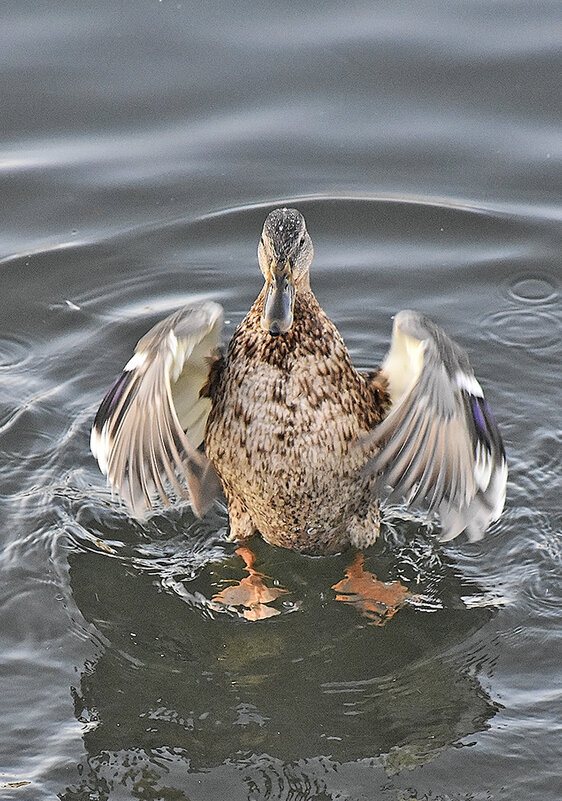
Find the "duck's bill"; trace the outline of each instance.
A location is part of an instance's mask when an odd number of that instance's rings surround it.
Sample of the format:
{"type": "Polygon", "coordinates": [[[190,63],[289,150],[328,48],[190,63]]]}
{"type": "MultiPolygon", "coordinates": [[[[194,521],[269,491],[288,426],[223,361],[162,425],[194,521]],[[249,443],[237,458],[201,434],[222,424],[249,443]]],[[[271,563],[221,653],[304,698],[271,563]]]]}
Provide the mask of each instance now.
{"type": "Polygon", "coordinates": [[[293,320],[293,311],[295,295],[295,288],[293,278],[288,270],[275,272],[275,277],[268,285],[261,322],[263,329],[274,335],[286,333],[291,327],[293,320]]]}

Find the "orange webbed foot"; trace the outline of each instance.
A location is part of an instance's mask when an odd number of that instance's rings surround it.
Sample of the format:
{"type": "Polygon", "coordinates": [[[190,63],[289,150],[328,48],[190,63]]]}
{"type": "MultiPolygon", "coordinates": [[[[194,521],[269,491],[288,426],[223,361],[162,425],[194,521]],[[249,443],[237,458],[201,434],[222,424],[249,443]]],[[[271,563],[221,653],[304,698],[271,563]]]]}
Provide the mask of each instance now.
{"type": "Polygon", "coordinates": [[[373,573],[364,570],[364,554],[357,551],[352,562],[346,571],[346,578],[331,587],[337,592],[335,601],[342,601],[353,605],[376,625],[382,626],[392,617],[405,602],[409,592],[399,581],[389,582],[380,582],[373,573]]]}
{"type": "Polygon", "coordinates": [[[241,546],[234,552],[244,559],[245,569],[249,575],[214,595],[212,600],[224,606],[233,607],[240,616],[253,621],[267,618],[280,614],[278,610],[268,605],[288,591],[280,587],[267,587],[263,579],[269,578],[254,568],[255,556],[247,546],[241,546]]]}

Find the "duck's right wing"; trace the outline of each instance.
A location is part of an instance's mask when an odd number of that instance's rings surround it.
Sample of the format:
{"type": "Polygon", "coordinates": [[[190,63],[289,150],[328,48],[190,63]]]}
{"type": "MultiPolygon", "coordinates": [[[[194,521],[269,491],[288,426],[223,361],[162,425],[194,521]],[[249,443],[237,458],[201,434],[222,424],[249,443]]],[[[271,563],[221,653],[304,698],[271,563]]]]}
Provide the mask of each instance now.
{"type": "Polygon", "coordinates": [[[96,415],[91,434],[91,449],[110,485],[127,504],[134,515],[141,516],[152,507],[157,496],[167,505],[174,494],[188,498],[196,514],[203,515],[220,487],[213,467],[199,448],[203,441],[205,425],[211,406],[211,399],[200,396],[202,388],[207,384],[212,363],[220,356],[218,349],[222,326],[222,307],[213,302],[206,302],[194,307],[185,307],[157,324],[138,342],[133,356],[104,398],[96,415]]]}

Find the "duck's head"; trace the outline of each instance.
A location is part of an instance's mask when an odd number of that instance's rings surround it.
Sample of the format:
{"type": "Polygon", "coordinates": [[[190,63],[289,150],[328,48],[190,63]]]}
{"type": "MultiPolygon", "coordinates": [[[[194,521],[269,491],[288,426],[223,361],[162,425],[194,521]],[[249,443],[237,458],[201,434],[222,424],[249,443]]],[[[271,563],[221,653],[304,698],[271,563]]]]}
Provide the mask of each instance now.
{"type": "Polygon", "coordinates": [[[271,212],[265,221],[258,248],[258,261],[266,282],[266,292],[261,324],[263,329],[273,335],[286,333],[292,326],[294,304],[297,291],[309,288],[309,269],[313,256],[313,244],[307,231],[304,217],[297,209],[279,208],[271,212]]]}

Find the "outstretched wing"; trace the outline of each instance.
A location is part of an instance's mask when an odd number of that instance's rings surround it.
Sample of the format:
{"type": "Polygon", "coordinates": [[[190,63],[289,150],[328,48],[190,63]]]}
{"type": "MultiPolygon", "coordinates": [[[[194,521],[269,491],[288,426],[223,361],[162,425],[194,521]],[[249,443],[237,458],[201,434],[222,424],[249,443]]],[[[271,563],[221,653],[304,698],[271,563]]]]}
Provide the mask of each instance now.
{"type": "Polygon", "coordinates": [[[211,407],[210,398],[200,396],[201,389],[207,383],[211,363],[218,357],[218,347],[222,326],[222,308],[214,302],[206,302],[196,307],[185,307],[154,326],[137,344],[134,354],[101,403],[91,433],[91,449],[110,485],[129,506],[134,515],[140,516],[153,506],[154,499],[158,497],[168,505],[173,494],[189,498],[196,514],[202,515],[210,505],[219,487],[218,479],[212,466],[199,447],[203,441],[205,424],[211,407]]]}
{"type": "Polygon", "coordinates": [[[366,472],[379,474],[381,483],[391,488],[393,495],[403,496],[411,504],[424,500],[431,510],[439,509],[442,525],[442,540],[450,540],[466,529],[470,540],[480,539],[489,525],[499,517],[504,506],[507,477],[505,452],[499,431],[465,352],[428,318],[414,311],[402,311],[395,317],[392,343],[381,370],[388,381],[392,404],[387,416],[368,438],[369,446],[380,445],[380,452],[367,465],[366,472]]]}

